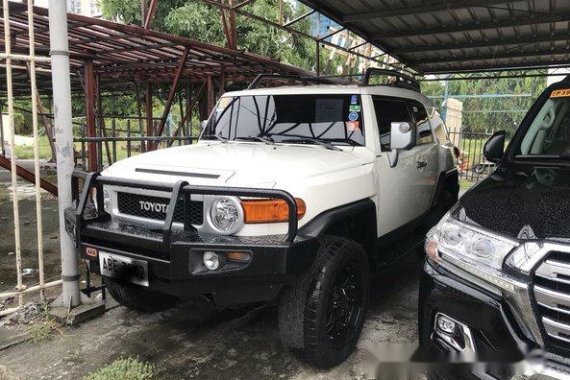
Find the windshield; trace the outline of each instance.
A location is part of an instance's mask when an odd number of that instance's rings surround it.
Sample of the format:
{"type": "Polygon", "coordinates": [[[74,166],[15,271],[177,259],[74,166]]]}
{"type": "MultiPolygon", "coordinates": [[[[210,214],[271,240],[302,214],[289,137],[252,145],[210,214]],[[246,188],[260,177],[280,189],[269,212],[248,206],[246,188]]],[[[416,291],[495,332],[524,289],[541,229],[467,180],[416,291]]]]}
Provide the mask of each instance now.
{"type": "Polygon", "coordinates": [[[559,89],[553,91],[538,113],[526,132],[516,154],[518,158],[561,157],[570,156],[570,89],[559,89]]]}
{"type": "Polygon", "coordinates": [[[225,97],[221,98],[204,131],[203,138],[216,138],[223,141],[232,140],[245,140],[276,143],[305,143],[312,144],[325,143],[332,145],[364,145],[364,133],[360,95],[331,94],[314,95],[266,95],[231,97],[225,97]]]}

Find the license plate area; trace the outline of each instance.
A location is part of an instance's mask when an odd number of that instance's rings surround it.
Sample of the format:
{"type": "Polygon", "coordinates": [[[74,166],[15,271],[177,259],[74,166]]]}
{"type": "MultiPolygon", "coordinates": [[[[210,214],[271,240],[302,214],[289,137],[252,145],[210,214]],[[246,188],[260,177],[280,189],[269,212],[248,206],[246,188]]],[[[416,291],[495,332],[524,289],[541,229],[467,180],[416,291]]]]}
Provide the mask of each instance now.
{"type": "Polygon", "coordinates": [[[147,287],[149,286],[148,275],[148,263],[145,261],[99,251],[99,257],[100,271],[102,276],[114,278],[127,282],[147,287]]]}

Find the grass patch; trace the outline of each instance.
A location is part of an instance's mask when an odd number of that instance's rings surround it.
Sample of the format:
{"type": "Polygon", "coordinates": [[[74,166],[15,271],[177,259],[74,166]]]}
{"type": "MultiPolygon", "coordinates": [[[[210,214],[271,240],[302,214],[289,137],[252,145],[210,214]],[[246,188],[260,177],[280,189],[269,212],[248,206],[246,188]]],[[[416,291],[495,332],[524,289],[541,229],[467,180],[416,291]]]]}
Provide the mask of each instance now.
{"type": "Polygon", "coordinates": [[[47,319],[36,325],[30,328],[28,332],[32,342],[37,343],[52,340],[60,331],[58,327],[57,322],[52,319],[47,319]]]}
{"type": "MultiPolygon", "coordinates": [[[[38,140],[39,144],[39,155],[40,159],[50,159],[52,155],[51,148],[47,136],[39,136],[38,140]]],[[[15,148],[15,154],[18,159],[34,159],[34,147],[30,145],[17,145],[15,148]]]]}
{"type": "Polygon", "coordinates": [[[465,191],[469,189],[477,183],[475,182],[469,181],[465,179],[460,179],[460,190],[461,190],[465,191]]]}
{"type": "Polygon", "coordinates": [[[153,379],[154,373],[153,367],[150,363],[142,362],[134,358],[128,358],[124,359],[119,359],[105,367],[104,367],[96,372],[86,375],[82,380],[149,380],[153,379]]]}

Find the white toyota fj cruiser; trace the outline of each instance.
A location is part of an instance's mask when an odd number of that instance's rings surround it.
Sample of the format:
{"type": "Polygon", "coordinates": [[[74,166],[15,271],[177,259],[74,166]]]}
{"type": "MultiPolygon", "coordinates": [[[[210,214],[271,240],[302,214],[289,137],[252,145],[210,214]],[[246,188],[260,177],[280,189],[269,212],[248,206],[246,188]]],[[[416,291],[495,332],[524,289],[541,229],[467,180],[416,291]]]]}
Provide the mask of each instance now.
{"type": "Polygon", "coordinates": [[[417,81],[397,73],[374,69],[367,72],[362,85],[330,85],[259,88],[223,94],[196,144],[155,151],[120,161],[101,173],[76,173],[84,182],[82,194],[77,193],[77,207],[66,211],[67,229],[75,240],[78,252],[92,271],[101,274],[112,296],[122,304],[147,311],[169,307],[179,298],[204,295],[220,306],[279,300],[279,328],[283,342],[317,366],[330,367],[344,360],[352,351],[362,328],[369,297],[371,275],[421,244],[426,232],[458,199],[458,180],[454,150],[434,103],[420,93],[417,81]],[[372,75],[389,76],[389,85],[368,85],[372,75]]]}

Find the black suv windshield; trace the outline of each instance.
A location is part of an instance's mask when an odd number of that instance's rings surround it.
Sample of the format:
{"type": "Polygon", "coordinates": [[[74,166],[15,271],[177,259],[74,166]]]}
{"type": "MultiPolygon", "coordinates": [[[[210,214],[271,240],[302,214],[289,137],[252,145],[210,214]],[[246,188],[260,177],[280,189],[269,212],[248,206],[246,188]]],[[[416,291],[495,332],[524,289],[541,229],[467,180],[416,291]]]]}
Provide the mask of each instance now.
{"type": "Polygon", "coordinates": [[[521,141],[520,145],[515,153],[517,158],[545,159],[570,158],[570,89],[558,89],[552,91],[550,95],[528,128],[521,141]]]}
{"type": "Polygon", "coordinates": [[[364,145],[364,133],[360,95],[331,94],[312,95],[265,95],[230,97],[221,98],[204,131],[203,138],[214,138],[224,141],[233,140],[275,143],[325,144],[322,146],[339,145],[364,145]]]}

